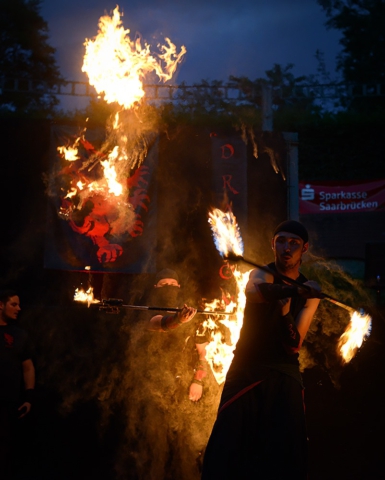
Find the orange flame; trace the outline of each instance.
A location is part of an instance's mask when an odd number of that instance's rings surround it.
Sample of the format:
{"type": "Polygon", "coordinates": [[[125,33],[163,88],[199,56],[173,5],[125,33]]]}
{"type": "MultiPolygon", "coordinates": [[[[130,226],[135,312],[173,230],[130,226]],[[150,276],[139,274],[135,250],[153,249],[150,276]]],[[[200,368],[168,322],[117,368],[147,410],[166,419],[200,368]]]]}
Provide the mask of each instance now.
{"type": "Polygon", "coordinates": [[[215,208],[209,213],[209,221],[213,235],[215,244],[217,249],[222,256],[226,256],[228,253],[232,253],[236,255],[243,255],[243,243],[238,225],[236,219],[236,218],[230,208],[225,212],[219,209],[215,208]]]}
{"type": "Polygon", "coordinates": [[[64,156],[65,160],[70,161],[75,161],[79,159],[78,154],[78,149],[75,147],[69,147],[59,146],[57,149],[60,154],[64,156]]]}
{"type": "Polygon", "coordinates": [[[352,312],[350,322],[345,331],[341,336],[338,343],[338,348],[344,362],[347,363],[353,358],[357,351],[362,345],[366,338],[370,335],[372,322],[372,318],[366,314],[362,314],[357,311],[353,313],[352,312]]]}
{"type": "MultiPolygon", "coordinates": [[[[217,321],[226,327],[228,334],[225,339],[218,323],[214,321],[214,317],[210,316],[203,322],[203,328],[210,333],[210,341],[206,348],[206,359],[210,366],[216,380],[219,385],[223,383],[233,358],[233,352],[239,338],[240,332],[243,322],[243,314],[246,301],[245,293],[245,287],[248,280],[250,271],[242,274],[235,268],[234,275],[237,286],[237,298],[236,303],[230,301],[224,310],[227,312],[233,312],[235,308],[235,314],[217,321]]],[[[206,307],[214,309],[219,307],[220,302],[216,300],[206,307]]]]}
{"type": "MultiPolygon", "coordinates": [[[[220,328],[213,318],[209,317],[202,325],[209,330],[211,334],[211,340],[206,349],[206,357],[213,372],[214,376],[219,384],[223,383],[233,358],[233,352],[239,338],[240,332],[243,322],[243,316],[246,300],[245,289],[249,276],[250,270],[242,274],[235,266],[233,273],[236,284],[237,297],[236,302],[231,302],[226,306],[226,311],[233,311],[235,306],[235,313],[231,317],[220,319],[219,322],[226,327],[229,334],[228,338],[224,339],[220,328]]],[[[238,255],[243,255],[243,243],[239,228],[237,223],[236,218],[230,208],[225,212],[214,207],[209,213],[209,222],[216,247],[221,255],[226,256],[229,252],[238,255]]]]}
{"type": "Polygon", "coordinates": [[[123,28],[118,6],[113,10],[112,18],[107,15],[100,18],[98,35],[92,40],[86,39],[85,45],[86,49],[82,70],[88,75],[90,83],[100,95],[102,92],[107,103],[117,102],[126,109],[132,108],[135,103],[140,101],[144,96],[143,81],[146,75],[153,72],[163,81],[171,79],[178,65],[186,52],[186,48],[182,46],[178,54],[176,47],[169,39],[165,38],[167,45],[157,45],[162,53],[156,57],[150,53],[150,47],[146,42],[142,48],[140,37],[132,41],[128,35],[131,30],[123,28]]]}
{"type": "Polygon", "coordinates": [[[93,288],[91,287],[90,286],[86,292],[84,289],[78,289],[78,287],[75,291],[74,297],[74,301],[82,302],[88,304],[88,308],[91,304],[95,303],[99,303],[100,301],[94,298],[93,292],[93,288]]]}

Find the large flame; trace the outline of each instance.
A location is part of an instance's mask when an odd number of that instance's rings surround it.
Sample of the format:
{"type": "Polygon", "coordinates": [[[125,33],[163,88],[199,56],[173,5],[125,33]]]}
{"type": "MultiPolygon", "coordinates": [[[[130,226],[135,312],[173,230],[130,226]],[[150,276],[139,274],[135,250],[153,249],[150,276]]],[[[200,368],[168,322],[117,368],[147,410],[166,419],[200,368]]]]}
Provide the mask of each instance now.
{"type": "Polygon", "coordinates": [[[350,322],[345,331],[341,336],[338,343],[338,350],[344,362],[347,363],[353,358],[357,351],[362,345],[365,339],[370,335],[372,322],[372,318],[367,314],[356,311],[351,314],[350,322]]]}
{"type": "Polygon", "coordinates": [[[88,236],[97,247],[97,255],[99,262],[112,262],[123,253],[123,248],[120,244],[127,235],[133,237],[141,235],[144,224],[141,217],[143,210],[148,210],[149,197],[146,190],[148,182],[146,176],[150,174],[148,166],[140,167],[148,153],[148,132],[139,117],[138,102],[144,97],[143,82],[147,75],[155,73],[161,82],[171,79],[186,52],[186,47],[182,46],[179,53],[170,39],[165,38],[166,45],[158,45],[159,53],[154,55],[150,51],[150,46],[142,43],[140,37],[133,41],[128,37],[129,30],[123,28],[118,7],[116,7],[111,17],[107,15],[100,18],[98,35],[93,39],[85,41],[85,53],[82,70],[88,74],[89,81],[108,103],[116,102],[121,110],[114,115],[109,130],[109,134],[103,145],[97,149],[85,138],[86,128],[78,138],[64,146],[58,147],[59,156],[65,161],[59,173],[63,178],[63,182],[59,182],[61,203],[59,213],[62,218],[68,221],[72,229],[77,233],[88,236]]]}
{"type": "MultiPolygon", "coordinates": [[[[210,342],[206,348],[206,358],[210,365],[218,384],[223,383],[233,358],[233,352],[239,337],[243,321],[244,308],[246,302],[245,289],[249,276],[250,270],[245,273],[241,273],[235,266],[233,270],[233,275],[236,282],[236,293],[237,297],[235,302],[227,302],[226,311],[235,311],[234,315],[217,321],[225,326],[228,333],[225,338],[218,323],[214,321],[214,318],[209,317],[202,325],[209,330],[211,338],[210,342]]],[[[238,255],[243,255],[243,243],[239,228],[236,219],[229,206],[226,212],[214,207],[209,213],[209,221],[216,247],[221,255],[226,256],[229,252],[238,255]]]]}
{"type": "MultiPolygon", "coordinates": [[[[210,333],[210,341],[206,348],[206,359],[210,366],[216,380],[219,385],[223,383],[233,358],[233,352],[239,338],[240,332],[243,322],[244,309],[246,300],[245,293],[245,287],[248,280],[250,271],[243,273],[235,269],[233,273],[237,286],[237,295],[236,302],[229,301],[225,308],[225,312],[235,312],[229,317],[219,317],[210,316],[203,322],[203,328],[210,333]],[[218,323],[220,323],[226,328],[226,332],[225,336],[218,323]]],[[[206,307],[213,309],[218,308],[218,299],[206,307]]]]}
{"type": "Polygon", "coordinates": [[[165,81],[171,79],[187,49],[183,46],[178,54],[176,47],[169,38],[165,38],[167,45],[157,45],[161,53],[155,56],[150,51],[150,46],[146,43],[142,46],[140,36],[132,41],[128,35],[131,30],[123,28],[118,6],[113,11],[112,17],[107,15],[100,18],[98,35],[93,40],[87,39],[85,43],[86,51],[83,64],[82,71],[87,73],[90,82],[99,94],[103,93],[105,100],[109,103],[117,102],[127,110],[144,97],[143,80],[150,73],[154,72],[160,80],[165,81]]]}

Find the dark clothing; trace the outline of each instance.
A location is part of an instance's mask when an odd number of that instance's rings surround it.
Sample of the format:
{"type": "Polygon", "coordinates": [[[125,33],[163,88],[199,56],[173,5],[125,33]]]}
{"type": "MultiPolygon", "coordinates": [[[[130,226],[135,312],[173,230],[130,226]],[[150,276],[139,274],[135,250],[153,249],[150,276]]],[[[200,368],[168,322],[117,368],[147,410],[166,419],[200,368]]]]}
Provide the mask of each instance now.
{"type": "Polygon", "coordinates": [[[13,402],[17,402],[21,400],[22,385],[23,377],[22,362],[31,358],[28,343],[28,337],[26,331],[11,322],[7,325],[0,325],[0,400],[13,402]]]}
{"type": "MultiPolygon", "coordinates": [[[[299,369],[298,354],[289,353],[285,345],[287,338],[280,305],[276,302],[255,304],[247,302],[245,307],[244,320],[232,363],[227,375],[215,424],[206,449],[203,465],[202,480],[242,480],[257,479],[261,480],[306,479],[307,449],[307,440],[303,401],[303,388],[299,369]]],[[[291,299],[290,313],[295,318],[306,303],[305,299],[298,297],[291,299]]],[[[302,283],[307,280],[302,274],[298,280],[302,283]]],[[[274,283],[282,283],[281,279],[274,277],[274,283]]],[[[275,265],[270,263],[269,268],[275,270],[275,265]]]]}
{"type": "Polygon", "coordinates": [[[18,408],[22,404],[23,376],[22,362],[31,358],[28,343],[28,337],[25,331],[13,323],[6,325],[0,325],[0,478],[5,480],[13,478],[11,474],[11,469],[12,453],[15,449],[15,441],[18,418],[20,414],[18,408]]]}

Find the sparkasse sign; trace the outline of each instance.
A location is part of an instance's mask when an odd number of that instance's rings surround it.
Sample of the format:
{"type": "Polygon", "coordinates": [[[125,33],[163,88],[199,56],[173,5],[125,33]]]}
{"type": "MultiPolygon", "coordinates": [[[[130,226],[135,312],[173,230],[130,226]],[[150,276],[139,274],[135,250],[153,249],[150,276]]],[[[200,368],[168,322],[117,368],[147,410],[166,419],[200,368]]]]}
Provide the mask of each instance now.
{"type": "Polygon", "coordinates": [[[326,213],[343,213],[360,212],[385,211],[385,179],[369,181],[363,183],[343,181],[337,182],[299,182],[299,214],[326,213]]]}

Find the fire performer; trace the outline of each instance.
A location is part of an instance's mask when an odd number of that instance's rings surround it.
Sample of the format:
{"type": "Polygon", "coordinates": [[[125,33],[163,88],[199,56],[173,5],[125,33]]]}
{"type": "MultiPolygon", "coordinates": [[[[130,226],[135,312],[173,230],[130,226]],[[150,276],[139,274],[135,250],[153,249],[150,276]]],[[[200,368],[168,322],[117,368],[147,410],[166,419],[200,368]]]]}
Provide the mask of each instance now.
{"type": "Polygon", "coordinates": [[[303,255],[308,249],[308,232],[300,222],[286,221],[276,227],[271,244],[276,260],[268,265],[272,273],[257,268],[251,271],[246,288],[246,302],[243,325],[223,390],[217,417],[207,446],[203,463],[202,480],[224,480],[260,478],[266,480],[289,478],[298,480],[307,478],[307,439],[303,399],[303,387],[299,366],[298,353],[319,304],[320,288],[316,282],[308,281],[299,271],[303,255]],[[289,285],[282,280],[283,275],[304,284],[305,288],[289,285]]]}
{"type": "MultiPolygon", "coordinates": [[[[153,288],[157,289],[153,293],[151,301],[156,303],[157,306],[173,306],[178,304],[178,295],[180,287],[178,274],[172,269],[162,269],[156,276],[156,283],[153,288]]],[[[195,369],[194,375],[189,390],[189,400],[196,402],[202,397],[203,389],[203,381],[207,374],[208,365],[205,357],[206,353],[207,339],[205,334],[195,334],[195,346],[198,356],[198,360],[195,369]]],[[[148,329],[152,331],[167,332],[175,329],[182,325],[191,321],[194,317],[197,310],[184,304],[182,311],[178,312],[173,315],[156,315],[151,318],[149,322],[148,329]]]]}
{"type": "Polygon", "coordinates": [[[18,419],[22,418],[30,412],[35,384],[35,371],[29,350],[27,332],[18,326],[15,322],[20,311],[20,304],[19,297],[14,290],[2,290],[0,294],[0,462],[1,478],[5,480],[11,477],[11,462],[15,444],[15,433],[18,419]],[[24,392],[20,392],[20,386],[24,382],[24,392]]]}
{"type": "MultiPolygon", "coordinates": [[[[154,286],[155,290],[152,296],[152,301],[155,301],[157,306],[164,307],[173,307],[178,305],[178,295],[180,287],[178,276],[174,270],[170,269],[162,269],[156,276],[156,283],[154,286]]],[[[149,324],[148,329],[152,331],[157,331],[166,332],[170,330],[173,330],[181,325],[190,321],[196,315],[196,309],[195,309],[184,304],[182,311],[177,312],[173,315],[156,315],[151,318],[149,324]]]]}

